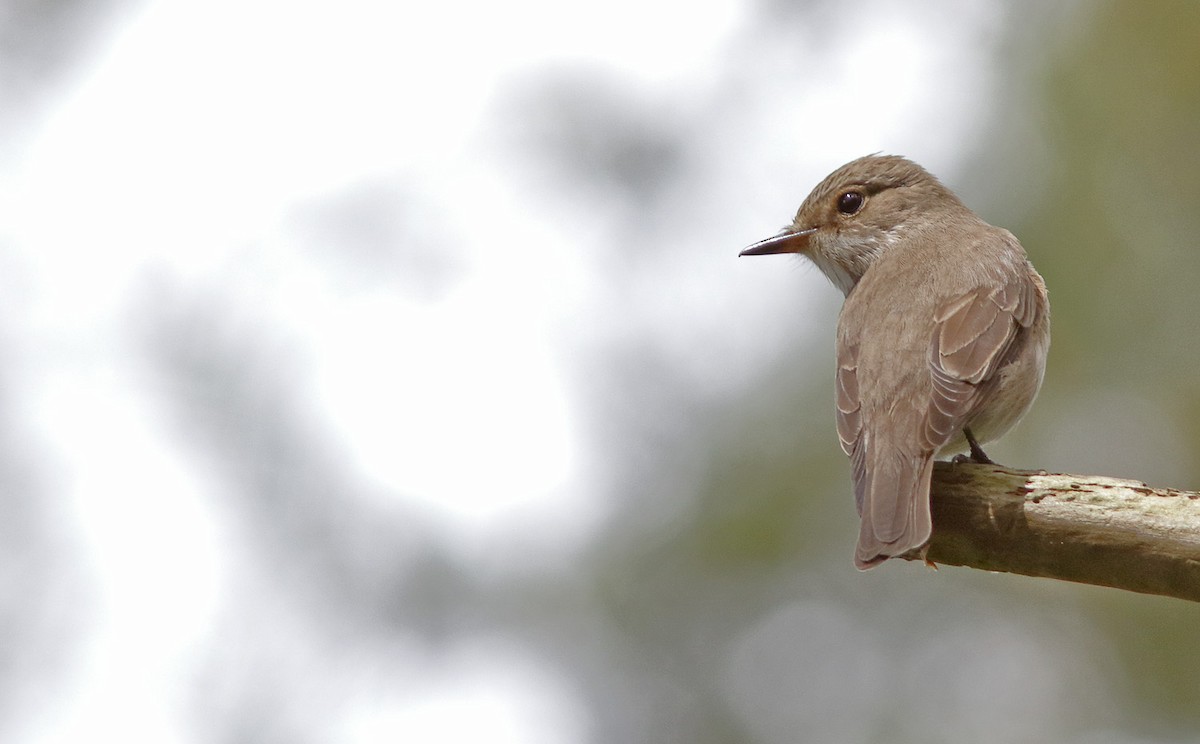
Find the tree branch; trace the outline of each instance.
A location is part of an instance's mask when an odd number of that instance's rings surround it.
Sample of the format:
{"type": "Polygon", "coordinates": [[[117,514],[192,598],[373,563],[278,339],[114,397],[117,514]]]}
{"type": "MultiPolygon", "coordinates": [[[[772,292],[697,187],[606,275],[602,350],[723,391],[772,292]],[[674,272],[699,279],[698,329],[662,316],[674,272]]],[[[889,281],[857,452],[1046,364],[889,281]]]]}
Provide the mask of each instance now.
{"type": "Polygon", "coordinates": [[[931,495],[934,529],[926,557],[934,563],[1053,578],[1200,601],[1200,493],[1152,488],[1141,482],[1110,478],[1015,470],[993,465],[937,463],[935,467],[931,495]]]}

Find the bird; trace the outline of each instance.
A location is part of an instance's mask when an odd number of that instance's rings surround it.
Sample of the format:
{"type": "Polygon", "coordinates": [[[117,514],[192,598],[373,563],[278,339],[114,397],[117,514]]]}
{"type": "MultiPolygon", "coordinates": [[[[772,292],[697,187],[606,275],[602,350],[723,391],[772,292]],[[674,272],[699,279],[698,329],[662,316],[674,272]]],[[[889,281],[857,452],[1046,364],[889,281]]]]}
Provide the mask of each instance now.
{"type": "Polygon", "coordinates": [[[1046,286],[1017,239],[1007,230],[988,224],[927,170],[902,156],[876,154],[858,158],[834,170],[811,191],[786,229],[743,250],[741,257],[792,252],[808,258],[844,295],[836,332],[836,426],[841,448],[849,458],[860,529],[853,563],[862,571],[889,559],[918,551],[923,558],[932,532],[930,489],[934,461],[940,453],[969,449],[971,462],[992,463],[980,445],[1002,436],[1028,412],[1042,384],[1050,339],[1050,309],[1046,286]]]}

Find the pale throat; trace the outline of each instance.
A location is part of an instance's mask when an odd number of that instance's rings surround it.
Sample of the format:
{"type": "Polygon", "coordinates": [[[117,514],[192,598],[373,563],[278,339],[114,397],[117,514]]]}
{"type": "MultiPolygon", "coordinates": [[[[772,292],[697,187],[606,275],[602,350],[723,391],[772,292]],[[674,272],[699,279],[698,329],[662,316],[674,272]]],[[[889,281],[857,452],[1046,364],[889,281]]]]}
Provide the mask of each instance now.
{"type": "Polygon", "coordinates": [[[869,235],[852,237],[838,236],[826,240],[815,250],[806,253],[813,262],[846,297],[877,257],[903,239],[899,226],[876,232],[869,235]]]}

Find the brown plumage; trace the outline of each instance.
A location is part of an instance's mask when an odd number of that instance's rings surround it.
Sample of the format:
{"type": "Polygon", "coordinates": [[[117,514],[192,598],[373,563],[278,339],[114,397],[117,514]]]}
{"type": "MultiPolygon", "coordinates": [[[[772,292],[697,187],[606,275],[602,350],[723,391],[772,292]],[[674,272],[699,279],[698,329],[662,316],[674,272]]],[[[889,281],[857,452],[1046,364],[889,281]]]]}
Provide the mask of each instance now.
{"type": "MultiPolygon", "coordinates": [[[[1033,402],[1041,382],[1049,340],[1049,308],[1045,285],[1010,232],[985,223],[928,172],[905,158],[868,155],[837,169],[819,184],[801,206],[792,225],[781,234],[745,249],[743,256],[798,251],[812,260],[847,296],[838,322],[836,390],[837,429],[842,448],[851,459],[856,505],[862,521],[854,563],[864,569],[923,546],[931,535],[929,491],[933,460],[939,452],[997,438],[1017,422],[1033,402]]],[[[977,445],[971,447],[973,458],[987,460],[977,445]]]]}

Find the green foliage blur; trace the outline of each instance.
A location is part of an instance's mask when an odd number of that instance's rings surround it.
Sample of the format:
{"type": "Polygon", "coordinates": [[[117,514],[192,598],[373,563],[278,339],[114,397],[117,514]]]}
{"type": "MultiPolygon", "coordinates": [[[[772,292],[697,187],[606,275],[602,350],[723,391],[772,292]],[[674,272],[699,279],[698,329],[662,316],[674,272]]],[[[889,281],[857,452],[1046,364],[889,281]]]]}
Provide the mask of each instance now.
{"type": "MultiPolygon", "coordinates": [[[[862,576],[849,567],[856,532],[846,463],[836,447],[831,404],[832,331],[838,301],[833,292],[815,320],[830,332],[779,355],[778,364],[733,399],[685,398],[674,425],[632,414],[619,439],[641,451],[636,466],[614,488],[626,497],[625,508],[599,543],[591,566],[572,578],[570,592],[595,593],[608,634],[610,668],[584,685],[602,713],[597,741],[1054,741],[1195,740],[1200,727],[1200,608],[1184,602],[1061,583],[954,569],[930,572],[916,565],[888,565],[862,576]],[[721,683],[738,651],[793,602],[803,609],[837,607],[830,625],[795,623],[798,648],[815,643],[829,655],[775,645],[756,658],[763,685],[721,683]],[[978,688],[978,706],[1001,708],[998,723],[968,704],[921,707],[912,691],[952,701],[978,688]],[[1001,685],[994,675],[1034,637],[1046,647],[1001,685]],[[790,717],[779,712],[831,687],[841,692],[816,710],[790,717]],[[639,690],[640,714],[617,713],[611,686],[639,690]],[[914,670],[966,636],[962,652],[914,678],[914,670]],[[670,520],[643,525],[647,503],[675,502],[670,520]],[[1025,639],[988,647],[993,617],[1025,639]],[[1041,709],[1013,688],[1038,690],[1039,680],[1053,690],[1041,709]],[[863,675],[866,688],[839,683],[863,675]]],[[[988,136],[975,147],[971,172],[954,184],[977,212],[1015,232],[1050,285],[1054,337],[1045,386],[1033,413],[992,455],[1016,466],[1137,478],[1161,486],[1200,488],[1200,149],[1200,4],[1119,2],[1080,6],[1054,33],[1039,33],[1028,14],[1010,8],[1006,38],[995,59],[1005,96],[988,136]]],[[[614,370],[619,386],[672,389],[679,382],[632,364],[614,370]]]]}
{"type": "MultiPolygon", "coordinates": [[[[733,364],[740,348],[716,332],[709,340],[680,318],[669,334],[595,320],[596,349],[564,321],[593,481],[609,513],[601,526],[557,565],[528,566],[510,555],[472,556],[411,505],[388,504],[364,482],[285,357],[288,345],[251,319],[225,316],[221,292],[161,293],[132,304],[148,387],[160,389],[174,433],[204,463],[229,531],[236,582],[198,656],[186,707],[201,741],[326,741],[321,726],[341,714],[341,700],[408,663],[415,645],[435,659],[459,643],[484,640],[551,669],[581,711],[593,744],[1177,742],[1200,741],[1200,607],[1186,602],[1050,581],[894,561],[862,574],[851,563],[857,528],[846,459],[838,447],[833,414],[833,335],[841,296],[823,285],[820,297],[796,297],[773,329],[737,326],[737,335],[785,339],[751,378],[706,379],[687,360],[733,364]]],[[[955,144],[969,167],[940,176],[986,219],[1016,233],[1051,290],[1053,340],[1043,393],[1025,422],[987,452],[1011,466],[1142,479],[1155,485],[1200,490],[1200,2],[1009,3],[945,1],[917,5],[949,25],[958,12],[988,14],[996,96],[979,140],[955,144]]],[[[727,257],[732,276],[738,251],[791,216],[731,244],[710,237],[724,216],[747,208],[763,175],[792,165],[796,154],[772,152],[732,175],[712,162],[761,135],[742,112],[790,121],[789,99],[833,100],[807,63],[841,42],[853,48],[862,13],[899,12],[890,3],[772,2],[730,13],[739,44],[704,88],[665,101],[585,67],[536,71],[496,96],[487,135],[517,153],[510,171],[547,195],[535,210],[548,221],[564,202],[577,206],[570,228],[611,305],[595,314],[671,302],[703,255],[727,257]],[[769,107],[749,94],[767,67],[773,76],[769,107]]],[[[484,225],[438,226],[429,262],[443,276],[458,238],[486,241],[489,252],[514,249],[484,225]]],[[[35,582],[23,577],[6,622],[32,636],[45,625],[23,596],[52,581],[45,567],[35,582]]],[[[9,664],[9,688],[29,688],[28,671],[51,653],[9,664]]],[[[838,160],[796,176],[793,207],[838,160]]],[[[761,270],[794,278],[797,296],[812,277],[782,263],[761,270]]],[[[814,140],[808,162],[825,157],[831,143],[814,140]]],[[[67,603],[44,591],[43,602],[62,614],[67,603]]],[[[29,12],[86,3],[21,4],[29,12]]],[[[677,37],[664,43],[689,44],[684,17],[677,37]]],[[[735,325],[744,307],[721,307],[735,325]]]]}
{"type": "MultiPolygon", "coordinates": [[[[1153,484],[1196,489],[1200,482],[1200,277],[1200,5],[1184,2],[1153,4],[1122,2],[1098,5],[1060,47],[1044,55],[1045,68],[1031,71],[1030,99],[1014,102],[1045,123],[1043,157],[1037,167],[1041,183],[1024,219],[1014,226],[1053,289],[1054,343],[1040,408],[1024,427],[1062,432],[1077,441],[1047,450],[1064,456],[1039,458],[1040,467],[1070,469],[1076,460],[1086,471],[1143,479],[1153,484]]],[[[1080,590],[1081,614],[1115,654],[1119,701],[1132,726],[1158,737],[1200,731],[1200,610],[1191,604],[1121,594],[1080,590]]]]}

